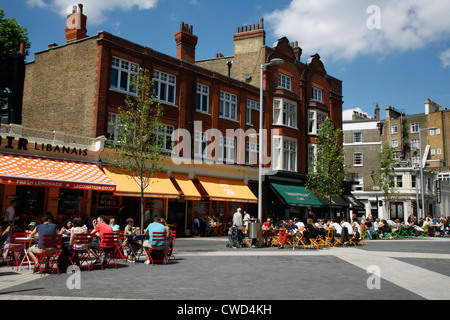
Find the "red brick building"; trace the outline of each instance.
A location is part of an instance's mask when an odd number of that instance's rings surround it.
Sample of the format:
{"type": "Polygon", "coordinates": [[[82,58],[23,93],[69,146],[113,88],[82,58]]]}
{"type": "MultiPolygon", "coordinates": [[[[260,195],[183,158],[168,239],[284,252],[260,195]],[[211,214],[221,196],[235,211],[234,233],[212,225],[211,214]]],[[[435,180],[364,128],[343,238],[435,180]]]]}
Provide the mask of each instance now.
{"type": "MultiPolygon", "coordinates": [[[[264,178],[264,215],[306,217],[306,209],[312,206],[301,199],[294,203],[273,184],[277,182],[294,186],[304,186],[315,144],[316,128],[325,117],[330,117],[337,128],[342,126],[342,82],[327,74],[318,54],[302,62],[302,48],[282,37],[273,47],[266,46],[263,19],[258,25],[238,27],[234,36],[234,56],[226,57],[219,53],[212,59],[199,61],[195,60],[195,48],[198,41],[192,26],[182,23],[174,36],[178,56],[173,57],[108,33],[100,32],[92,36],[86,36],[86,20],[80,7],[67,20],[81,22],[66,28],[67,44],[55,45],[35,54],[35,61],[27,64],[26,69],[22,122],[22,126],[94,138],[104,136],[114,140],[113,124],[127,94],[135,94],[129,80],[141,69],[149,70],[154,75],[156,96],[164,106],[163,122],[166,126],[163,133],[168,151],[172,148],[172,131],[185,128],[191,135],[191,163],[177,165],[169,157],[165,160],[166,168],[165,179],[169,179],[179,193],[176,197],[165,189],[149,195],[147,203],[148,215],[156,213],[166,216],[170,222],[176,222],[181,232],[189,228],[193,215],[221,217],[225,221],[240,205],[256,216],[258,169],[257,160],[258,140],[247,135],[244,144],[234,137],[225,137],[227,129],[259,132],[260,91],[259,84],[260,66],[275,58],[283,59],[283,65],[265,67],[263,75],[264,129],[275,131],[265,139],[267,146],[263,153],[273,160],[264,167],[272,167],[278,173],[264,178]],[[225,136],[219,142],[222,163],[209,164],[204,157],[209,151],[207,129],[218,129],[225,136]],[[194,184],[198,193],[193,195],[186,194],[181,186],[185,182],[194,184]],[[224,196],[218,191],[221,187],[229,193],[224,196]],[[188,179],[176,180],[181,176],[188,179]]],[[[137,199],[116,191],[117,201],[112,201],[113,206],[100,206],[98,202],[101,196],[94,192],[91,198],[93,202],[90,215],[102,213],[115,216],[117,203],[125,203],[128,209],[127,215],[137,217],[137,199]]],[[[107,165],[107,154],[112,151],[107,148],[99,157],[102,166],[107,165]]]]}

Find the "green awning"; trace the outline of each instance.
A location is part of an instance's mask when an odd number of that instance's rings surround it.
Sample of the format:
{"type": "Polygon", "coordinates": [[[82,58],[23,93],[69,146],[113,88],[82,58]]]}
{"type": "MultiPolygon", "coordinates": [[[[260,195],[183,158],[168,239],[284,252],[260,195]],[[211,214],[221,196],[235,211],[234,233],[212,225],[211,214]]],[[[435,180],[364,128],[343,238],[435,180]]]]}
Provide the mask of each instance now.
{"type": "Polygon", "coordinates": [[[298,207],[304,207],[319,208],[323,207],[322,203],[313,195],[308,193],[305,187],[291,183],[279,182],[269,182],[275,191],[289,206],[298,207]]]}

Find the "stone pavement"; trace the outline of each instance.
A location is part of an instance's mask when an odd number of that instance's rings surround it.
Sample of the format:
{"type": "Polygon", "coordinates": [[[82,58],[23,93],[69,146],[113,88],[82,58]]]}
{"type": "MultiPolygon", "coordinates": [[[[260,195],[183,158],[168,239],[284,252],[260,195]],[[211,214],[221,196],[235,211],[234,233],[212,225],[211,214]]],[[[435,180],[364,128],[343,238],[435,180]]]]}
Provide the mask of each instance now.
{"type": "Polygon", "coordinates": [[[120,262],[117,269],[109,268],[103,271],[98,267],[89,272],[84,270],[74,274],[51,274],[43,276],[30,274],[27,270],[18,271],[4,266],[0,267],[0,300],[41,300],[45,299],[60,300],[117,300],[129,299],[198,301],[229,300],[235,301],[248,300],[368,300],[450,300],[450,267],[450,238],[416,238],[400,240],[383,240],[367,241],[367,246],[316,250],[265,248],[247,248],[235,249],[226,247],[227,239],[223,237],[208,238],[180,238],[176,240],[175,261],[167,265],[146,265],[120,262]]]}

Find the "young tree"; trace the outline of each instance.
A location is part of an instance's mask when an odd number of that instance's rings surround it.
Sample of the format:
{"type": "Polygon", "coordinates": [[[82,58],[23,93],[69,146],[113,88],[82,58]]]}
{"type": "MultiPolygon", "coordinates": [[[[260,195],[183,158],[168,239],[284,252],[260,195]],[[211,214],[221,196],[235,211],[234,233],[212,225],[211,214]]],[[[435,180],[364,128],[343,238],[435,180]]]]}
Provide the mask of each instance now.
{"type": "Polygon", "coordinates": [[[395,188],[395,174],[394,167],[395,163],[394,156],[394,149],[387,143],[382,146],[382,150],[379,152],[378,157],[380,164],[379,168],[374,172],[372,176],[374,181],[380,188],[384,199],[383,203],[384,213],[385,211],[390,219],[390,201],[397,198],[398,194],[395,188]]]}
{"type": "MultiPolygon", "coordinates": [[[[340,195],[344,192],[343,184],[346,170],[344,164],[344,151],[340,144],[340,138],[342,130],[338,128],[335,129],[329,117],[319,126],[317,138],[317,147],[314,165],[314,171],[309,173],[306,185],[307,190],[322,200],[328,199],[330,204],[333,196],[340,195]]],[[[331,212],[331,205],[330,207],[330,214],[331,212]]]]}
{"type": "Polygon", "coordinates": [[[148,70],[141,69],[138,77],[131,79],[131,84],[136,90],[136,94],[127,96],[125,100],[125,106],[119,108],[116,125],[116,136],[111,146],[116,150],[113,156],[114,161],[120,172],[130,175],[135,181],[140,188],[141,194],[141,227],[143,227],[144,219],[144,191],[149,185],[152,175],[156,172],[163,170],[162,156],[164,156],[161,136],[157,133],[162,131],[163,126],[160,120],[163,108],[161,104],[156,102],[153,91],[153,81],[149,74],[148,70]]]}

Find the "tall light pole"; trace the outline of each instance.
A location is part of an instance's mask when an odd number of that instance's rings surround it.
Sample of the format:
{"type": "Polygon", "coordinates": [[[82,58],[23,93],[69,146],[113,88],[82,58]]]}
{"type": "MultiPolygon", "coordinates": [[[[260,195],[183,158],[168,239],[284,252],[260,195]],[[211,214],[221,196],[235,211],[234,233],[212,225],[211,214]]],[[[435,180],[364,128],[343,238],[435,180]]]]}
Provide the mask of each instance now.
{"type": "Polygon", "coordinates": [[[260,107],[259,130],[259,143],[258,174],[258,219],[260,224],[259,231],[259,237],[258,246],[261,247],[262,245],[262,204],[263,200],[262,191],[262,179],[263,173],[262,175],[263,152],[263,120],[263,72],[266,67],[270,65],[280,65],[284,63],[284,60],[276,58],[267,63],[265,63],[260,65],[260,107]]]}
{"type": "MultiPolygon", "coordinates": [[[[430,128],[418,129],[419,135],[419,141],[420,157],[420,161],[419,166],[420,164],[421,184],[421,195],[422,207],[421,212],[422,218],[426,218],[426,207],[424,201],[424,183],[423,172],[423,168],[425,165],[426,161],[423,161],[422,156],[422,151],[421,132],[424,131],[431,130],[435,130],[438,128],[434,127],[430,128]]],[[[417,218],[420,219],[420,217],[417,218]]]]}

